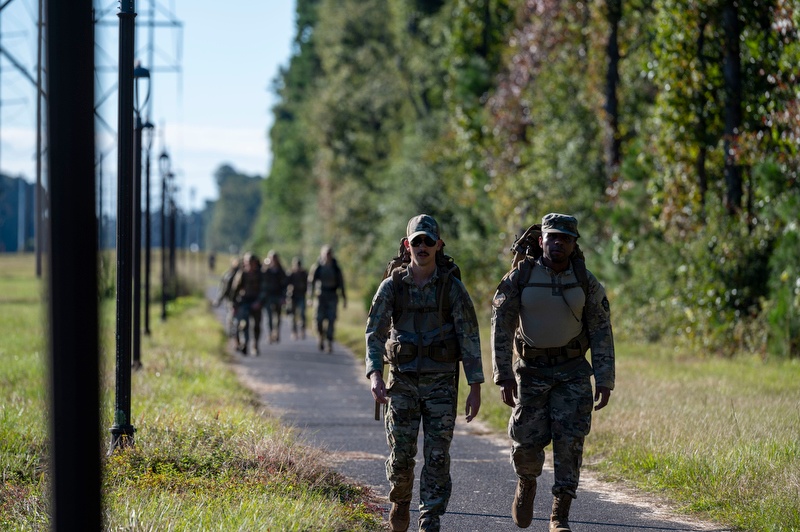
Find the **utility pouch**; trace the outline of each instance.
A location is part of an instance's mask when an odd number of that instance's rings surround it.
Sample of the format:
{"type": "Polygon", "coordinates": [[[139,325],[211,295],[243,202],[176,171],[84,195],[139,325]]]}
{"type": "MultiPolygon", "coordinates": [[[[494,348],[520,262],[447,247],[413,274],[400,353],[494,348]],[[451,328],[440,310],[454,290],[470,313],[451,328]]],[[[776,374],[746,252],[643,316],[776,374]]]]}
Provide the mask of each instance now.
{"type": "Polygon", "coordinates": [[[386,362],[394,366],[400,366],[412,362],[416,357],[416,347],[410,344],[403,344],[394,340],[388,340],[386,344],[385,355],[386,353],[386,362]]]}
{"type": "Polygon", "coordinates": [[[429,346],[429,357],[436,362],[445,363],[449,363],[458,362],[460,359],[460,349],[457,340],[455,338],[446,340],[441,344],[429,346]]]}

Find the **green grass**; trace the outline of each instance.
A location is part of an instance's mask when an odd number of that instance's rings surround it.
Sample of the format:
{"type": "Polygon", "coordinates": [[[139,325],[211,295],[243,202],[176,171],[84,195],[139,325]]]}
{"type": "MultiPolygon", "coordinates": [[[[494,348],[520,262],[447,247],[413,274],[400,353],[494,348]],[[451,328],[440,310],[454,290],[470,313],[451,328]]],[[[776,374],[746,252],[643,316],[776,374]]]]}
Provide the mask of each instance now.
{"type": "MultiPolygon", "coordinates": [[[[608,407],[594,414],[592,432],[586,439],[584,468],[609,481],[621,481],[671,500],[678,510],[743,530],[758,532],[800,532],[800,360],[764,362],[760,357],[745,355],[727,359],[680,352],[652,345],[633,345],[617,342],[616,387],[608,407]]],[[[480,317],[485,378],[479,417],[500,434],[505,434],[510,409],[500,401],[499,389],[492,381],[489,321],[486,315],[480,317]]],[[[343,313],[342,340],[352,347],[360,360],[364,355],[364,308],[355,308],[343,313]]],[[[467,387],[461,384],[459,409],[463,408],[467,387]]],[[[364,393],[369,393],[368,381],[364,379],[364,393]]]]}
{"type": "MultiPolygon", "coordinates": [[[[293,431],[280,425],[258,401],[254,394],[239,384],[225,351],[222,329],[201,298],[183,298],[170,303],[168,322],[153,321],[151,337],[142,337],[142,369],[132,374],[132,424],[136,427],[135,446],[102,457],[104,525],[107,530],[376,530],[381,528],[381,516],[368,489],[351,484],[325,466],[325,457],[320,451],[297,444],[293,431]]],[[[0,367],[0,473],[0,530],[45,530],[49,527],[48,474],[46,463],[46,400],[43,314],[39,296],[40,282],[33,278],[33,259],[0,256],[0,356],[4,363],[0,367]]],[[[101,447],[108,449],[114,397],[114,303],[102,308],[101,343],[103,347],[101,447]]]]}

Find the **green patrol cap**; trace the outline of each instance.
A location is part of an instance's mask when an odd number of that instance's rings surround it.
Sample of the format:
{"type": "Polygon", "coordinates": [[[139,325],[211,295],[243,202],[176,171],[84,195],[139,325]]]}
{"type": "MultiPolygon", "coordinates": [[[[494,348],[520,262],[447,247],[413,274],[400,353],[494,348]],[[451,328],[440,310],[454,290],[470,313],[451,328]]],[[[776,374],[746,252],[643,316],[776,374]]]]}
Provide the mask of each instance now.
{"type": "Polygon", "coordinates": [[[577,225],[578,223],[575,217],[569,215],[557,213],[549,213],[542,218],[542,233],[560,233],[570,235],[577,238],[580,236],[578,232],[577,225]]]}
{"type": "Polygon", "coordinates": [[[439,227],[434,218],[426,214],[420,214],[410,219],[407,225],[407,237],[409,241],[413,240],[416,237],[424,234],[435,240],[439,240],[439,227]]]}

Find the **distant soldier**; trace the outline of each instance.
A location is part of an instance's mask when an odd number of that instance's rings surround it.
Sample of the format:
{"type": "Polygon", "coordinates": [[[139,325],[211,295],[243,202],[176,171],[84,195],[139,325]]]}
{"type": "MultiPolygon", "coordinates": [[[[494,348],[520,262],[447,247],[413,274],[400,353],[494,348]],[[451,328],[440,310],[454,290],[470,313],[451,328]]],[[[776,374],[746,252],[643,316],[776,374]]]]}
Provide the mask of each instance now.
{"type": "Polygon", "coordinates": [[[593,408],[599,410],[607,405],[615,379],[615,355],[608,300],[604,288],[586,268],[576,240],[579,236],[576,217],[551,212],[543,218],[538,242],[525,247],[537,251],[521,261],[501,280],[493,300],[492,341],[494,383],[500,386],[502,401],[513,408],[508,428],[512,442],[511,459],[518,480],[512,508],[512,517],[517,527],[526,528],[531,524],[538,477],[542,472],[546,446],[552,442],[554,467],[553,503],[549,530],[553,532],[571,531],[568,520],[571,502],[576,497],[585,436],[589,433],[593,408]],[[590,347],[592,363],[586,361],[585,354],[590,347]],[[595,379],[595,392],[593,397],[591,376],[595,379]]]}
{"type": "Polygon", "coordinates": [[[208,255],[208,263],[209,273],[213,274],[215,270],[216,262],[216,256],[215,254],[212,250],[208,255]]]}
{"type": "Polygon", "coordinates": [[[263,277],[259,258],[251,253],[246,253],[243,258],[243,267],[236,275],[233,282],[234,299],[236,311],[237,333],[237,351],[247,354],[250,337],[250,329],[252,326],[254,343],[250,352],[255,355],[259,355],[258,344],[260,340],[262,308],[265,295],[263,277]]]}
{"type": "Polygon", "coordinates": [[[272,249],[265,260],[264,279],[266,297],[267,321],[268,329],[270,337],[270,343],[279,343],[282,308],[286,301],[287,276],[282,266],[278,253],[272,249]]]}
{"type": "Polygon", "coordinates": [[[225,326],[228,337],[233,338],[236,336],[236,328],[234,304],[235,294],[233,287],[233,282],[236,275],[242,267],[243,260],[235,257],[231,259],[229,268],[223,274],[220,279],[216,297],[213,304],[216,307],[220,306],[223,301],[227,301],[227,306],[225,326]]]}
{"type": "Polygon", "coordinates": [[[344,309],[346,306],[346,298],[344,281],[342,272],[330,246],[326,245],[321,248],[320,257],[309,277],[312,298],[317,296],[316,319],[317,330],[319,341],[318,345],[321,351],[325,349],[324,341],[327,340],[327,351],[332,353],[332,345],[334,337],[334,325],[337,317],[338,295],[341,294],[344,309]]]}
{"type": "Polygon", "coordinates": [[[308,289],[308,271],[303,268],[300,257],[293,257],[291,270],[288,276],[287,299],[292,317],[292,339],[305,338],[306,326],[306,293],[308,289]]]}

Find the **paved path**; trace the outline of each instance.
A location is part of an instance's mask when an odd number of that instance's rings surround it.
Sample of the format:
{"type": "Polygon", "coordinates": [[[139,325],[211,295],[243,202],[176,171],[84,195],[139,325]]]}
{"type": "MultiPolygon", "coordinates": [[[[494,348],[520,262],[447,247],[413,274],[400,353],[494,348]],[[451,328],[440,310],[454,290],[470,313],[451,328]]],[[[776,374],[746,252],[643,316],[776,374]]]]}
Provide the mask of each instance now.
{"type": "MultiPolygon", "coordinates": [[[[385,497],[389,490],[384,471],[384,461],[388,452],[382,422],[374,420],[374,404],[369,389],[369,381],[363,376],[363,362],[342,346],[335,343],[333,353],[319,352],[314,335],[302,340],[290,340],[288,324],[284,318],[280,344],[268,344],[264,333],[258,357],[235,354],[243,382],[258,393],[270,410],[286,424],[297,428],[308,443],[329,450],[334,457],[334,468],[358,483],[369,486],[381,497],[385,518],[390,505],[385,497]]],[[[463,417],[459,417],[451,450],[453,491],[448,510],[441,522],[443,531],[506,531],[519,530],[511,519],[510,509],[515,487],[515,477],[509,461],[509,444],[504,435],[487,429],[476,420],[468,425],[463,417]]],[[[575,532],[646,531],[724,531],[728,529],[676,515],[664,505],[642,496],[630,493],[618,486],[596,481],[583,472],[578,498],[572,503],[571,520],[575,532]]],[[[534,510],[534,520],[528,530],[547,531],[551,503],[552,469],[547,467],[539,481],[534,510]]],[[[419,464],[418,460],[410,530],[417,530],[419,464]]],[[[496,387],[491,383],[484,385],[483,394],[497,393],[496,387]]]]}

